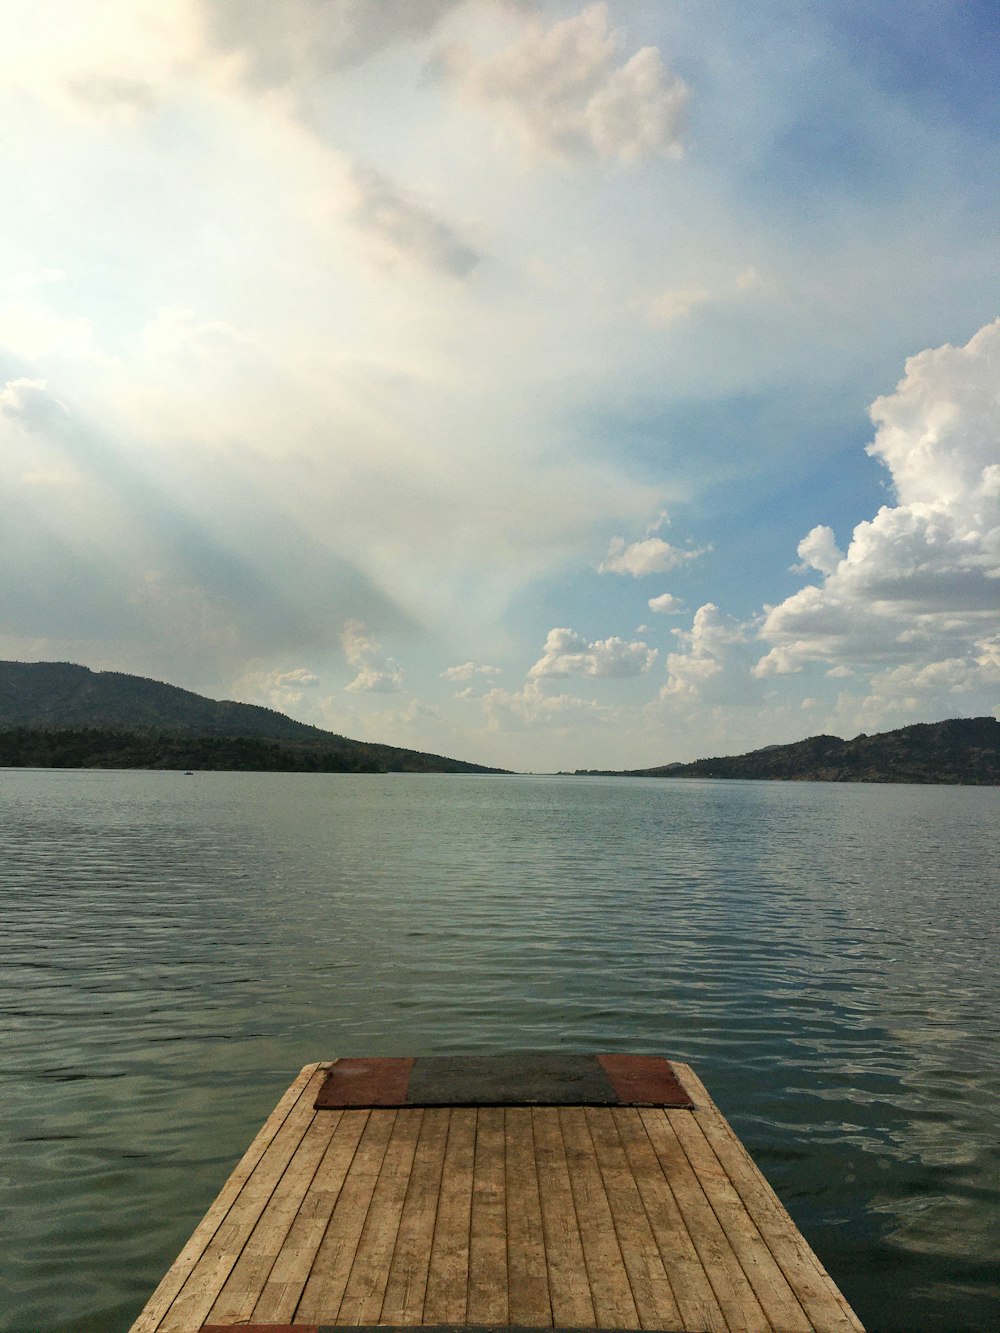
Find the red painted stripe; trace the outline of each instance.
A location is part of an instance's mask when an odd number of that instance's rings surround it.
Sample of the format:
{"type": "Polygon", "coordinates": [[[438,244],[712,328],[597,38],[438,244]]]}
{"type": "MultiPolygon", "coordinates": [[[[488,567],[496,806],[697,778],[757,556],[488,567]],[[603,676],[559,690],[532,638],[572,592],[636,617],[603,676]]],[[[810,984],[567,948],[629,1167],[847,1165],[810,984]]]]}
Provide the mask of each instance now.
{"type": "Polygon", "coordinates": [[[414,1062],[413,1057],[384,1057],[380,1058],[350,1058],[337,1061],[327,1075],[314,1104],[315,1109],[336,1109],[366,1107],[397,1107],[406,1105],[408,1085],[414,1062]]]}
{"type": "Polygon", "coordinates": [[[691,1109],[693,1105],[691,1098],[680,1083],[671,1065],[663,1057],[618,1054],[596,1056],[622,1104],[665,1106],[691,1109]]]}

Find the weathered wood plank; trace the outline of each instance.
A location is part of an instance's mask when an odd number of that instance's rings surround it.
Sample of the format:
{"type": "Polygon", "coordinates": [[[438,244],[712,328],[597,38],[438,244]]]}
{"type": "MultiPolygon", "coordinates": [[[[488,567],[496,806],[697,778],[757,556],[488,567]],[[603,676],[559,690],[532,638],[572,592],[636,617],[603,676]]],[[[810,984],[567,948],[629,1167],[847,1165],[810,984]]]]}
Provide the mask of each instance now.
{"type": "Polygon", "coordinates": [[[509,1294],[509,1320],[512,1325],[541,1328],[551,1325],[553,1320],[548,1280],[542,1215],[531,1111],[529,1107],[509,1107],[505,1113],[505,1154],[507,1217],[507,1259],[509,1294]]]}
{"type": "Polygon", "coordinates": [[[424,1113],[387,1282],[379,1323],[387,1325],[419,1324],[422,1317],[447,1140],[450,1111],[446,1108],[427,1108],[424,1113]]]}
{"type": "Polygon", "coordinates": [[[372,1325],[378,1322],[383,1302],[392,1257],[395,1247],[408,1183],[424,1112],[418,1109],[398,1111],[344,1295],[337,1317],[338,1323],[372,1325]]]}
{"type": "Polygon", "coordinates": [[[335,1319],[348,1282],[397,1115],[397,1110],[379,1110],[368,1112],[368,1120],[342,1187],[326,1232],[313,1261],[313,1265],[294,1316],[301,1322],[325,1323],[335,1319]]]}
{"type": "Polygon", "coordinates": [[[812,1326],[799,1301],[773,1256],[758,1228],[705,1137],[701,1124],[718,1113],[706,1111],[694,1116],[675,1112],[667,1113],[671,1126],[687,1156],[765,1313],[773,1326],[785,1333],[810,1333],[812,1326]]]}
{"type": "MultiPolygon", "coordinates": [[[[865,1333],[860,1321],[794,1222],[724,1115],[720,1114],[700,1120],[704,1133],[746,1207],[750,1209],[776,1260],[795,1290],[807,1315],[814,1325],[832,1333],[865,1333]]],[[[714,1106],[708,1093],[692,1068],[684,1066],[685,1083],[695,1095],[714,1106]]]]}
{"type": "MultiPolygon", "coordinates": [[[[332,1121],[329,1144],[311,1185],[253,1309],[252,1320],[257,1323],[280,1323],[290,1321],[295,1312],[369,1119],[369,1112],[364,1109],[340,1112],[337,1122],[332,1121]]],[[[317,1114],[320,1123],[326,1123],[326,1117],[339,1113],[322,1112],[317,1114]]]]}
{"type": "Polygon", "coordinates": [[[588,1108],[585,1113],[629,1282],[642,1327],[659,1329],[680,1327],[681,1315],[668,1275],[651,1229],[642,1198],[627,1160],[612,1112],[609,1108],[588,1108]]]}
{"type": "Polygon", "coordinates": [[[466,1318],[471,1212],[477,1112],[471,1108],[451,1109],[445,1158],[424,1303],[423,1322],[430,1324],[465,1324],[466,1318]]]}
{"type": "Polygon", "coordinates": [[[641,1322],[628,1278],[611,1211],[588,1126],[584,1108],[561,1108],[559,1113],[569,1168],[571,1188],[580,1232],[598,1327],[605,1328],[638,1328],[641,1322]]]}
{"type": "Polygon", "coordinates": [[[596,1326],[596,1318],[570,1180],[570,1174],[558,1111],[554,1108],[533,1108],[531,1112],[553,1324],[559,1327],[596,1326]]]}
{"type": "Polygon", "coordinates": [[[684,1328],[713,1333],[725,1333],[729,1328],[708,1277],[685,1225],[669,1182],[663,1172],[638,1112],[631,1109],[614,1109],[613,1114],[628,1162],[641,1197],[679,1308],[684,1328]]]}
{"type": "Polygon", "coordinates": [[[664,1112],[659,1109],[642,1109],[639,1113],[665,1176],[669,1180],[681,1215],[728,1324],[735,1333],[771,1333],[771,1326],[664,1112]]]}
{"type": "Polygon", "coordinates": [[[466,1317],[468,1323],[479,1325],[508,1325],[507,1231],[504,1111],[499,1107],[479,1108],[477,1119],[471,1211],[467,1306],[466,1317]]]}
{"type": "Polygon", "coordinates": [[[315,1062],[304,1067],[286,1091],[245,1153],[131,1328],[130,1333],[155,1333],[161,1326],[164,1316],[219,1228],[242,1189],[291,1113],[297,1107],[311,1109],[317,1088],[323,1081],[330,1062],[315,1062]]]}
{"type": "Polygon", "coordinates": [[[314,1116],[303,1137],[209,1313],[208,1321],[221,1324],[247,1322],[251,1317],[259,1295],[285,1242],[342,1114],[337,1112],[314,1116]]]}

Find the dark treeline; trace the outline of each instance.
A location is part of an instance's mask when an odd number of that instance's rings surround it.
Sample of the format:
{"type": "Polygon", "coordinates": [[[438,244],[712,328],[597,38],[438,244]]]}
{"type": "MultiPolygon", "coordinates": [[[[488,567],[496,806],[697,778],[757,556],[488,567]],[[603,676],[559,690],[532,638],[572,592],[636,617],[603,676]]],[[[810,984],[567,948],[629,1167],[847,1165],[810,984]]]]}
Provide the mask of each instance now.
{"type": "Polygon", "coordinates": [[[357,773],[475,771],[473,766],[435,756],[354,742],[339,750],[320,744],[304,745],[250,737],[195,736],[132,732],[97,728],[46,729],[16,727],[0,730],[0,767],[219,770],[334,773],[343,772],[357,773]]]}
{"type": "Polygon", "coordinates": [[[992,785],[1000,784],[1000,722],[990,716],[911,725],[891,732],[858,736],[849,741],[824,734],[786,745],[774,745],[742,755],[718,757],[631,771],[619,775],[682,778],[698,777],[761,780],[992,785]]]}

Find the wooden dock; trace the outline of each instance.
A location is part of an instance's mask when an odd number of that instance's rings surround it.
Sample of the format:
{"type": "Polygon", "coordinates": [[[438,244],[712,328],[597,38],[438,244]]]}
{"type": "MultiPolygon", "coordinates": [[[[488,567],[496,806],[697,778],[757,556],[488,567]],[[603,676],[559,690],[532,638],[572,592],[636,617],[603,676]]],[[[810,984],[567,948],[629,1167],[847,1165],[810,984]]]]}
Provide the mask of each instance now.
{"type": "MultiPolygon", "coordinates": [[[[644,1083],[618,1079],[618,1093],[571,1099],[573,1083],[550,1103],[530,1085],[521,1104],[446,1104],[414,1076],[406,1090],[412,1060],[367,1062],[395,1068],[396,1092],[372,1094],[362,1061],[307,1065],[288,1089],[131,1329],[131,1333],[183,1333],[263,1325],[312,1330],[328,1326],[571,1329],[727,1330],[731,1333],[859,1333],[863,1328],[689,1065],[658,1062],[680,1081],[682,1100],[650,1097],[644,1083]],[[315,1109],[323,1089],[361,1065],[361,1078],[328,1109],[315,1109]]],[[[588,1057],[625,1066],[631,1057],[588,1057]]]]}

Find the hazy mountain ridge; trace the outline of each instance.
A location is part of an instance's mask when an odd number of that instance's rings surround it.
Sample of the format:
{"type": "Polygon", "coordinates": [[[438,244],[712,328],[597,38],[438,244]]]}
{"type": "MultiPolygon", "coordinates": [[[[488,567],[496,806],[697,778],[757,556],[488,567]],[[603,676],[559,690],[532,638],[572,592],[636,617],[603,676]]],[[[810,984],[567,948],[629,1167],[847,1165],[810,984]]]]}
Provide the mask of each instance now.
{"type": "Polygon", "coordinates": [[[498,772],[486,766],[389,745],[356,741],[292,719],[270,708],[229,701],[216,701],[153,679],[116,672],[99,672],[71,663],[1,661],[0,666],[0,766],[230,768],[293,771],[355,771],[498,772]]]}
{"type": "Polygon", "coordinates": [[[851,782],[935,783],[981,785],[1000,785],[1000,721],[992,717],[976,717],[910,725],[896,730],[846,740],[830,735],[819,735],[786,745],[773,745],[740,755],[701,759],[690,763],[623,771],[620,776],[686,777],[851,782]]]}

